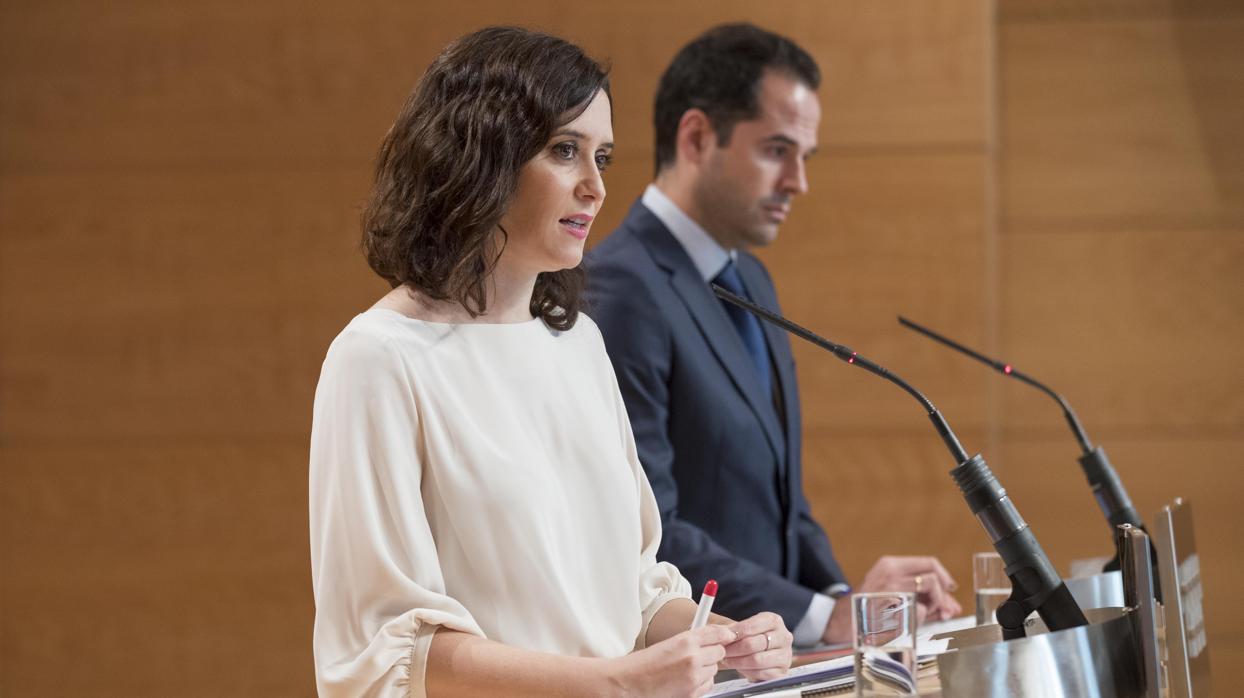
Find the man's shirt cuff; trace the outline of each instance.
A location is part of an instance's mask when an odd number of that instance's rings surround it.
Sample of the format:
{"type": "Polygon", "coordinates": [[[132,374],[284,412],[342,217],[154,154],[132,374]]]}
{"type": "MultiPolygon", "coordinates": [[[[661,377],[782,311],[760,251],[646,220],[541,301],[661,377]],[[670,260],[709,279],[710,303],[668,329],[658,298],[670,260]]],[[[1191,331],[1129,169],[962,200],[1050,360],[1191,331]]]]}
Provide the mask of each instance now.
{"type": "Polygon", "coordinates": [[[818,593],[813,596],[807,611],[793,631],[793,644],[798,647],[808,647],[820,644],[836,601],[827,595],[818,593]]]}

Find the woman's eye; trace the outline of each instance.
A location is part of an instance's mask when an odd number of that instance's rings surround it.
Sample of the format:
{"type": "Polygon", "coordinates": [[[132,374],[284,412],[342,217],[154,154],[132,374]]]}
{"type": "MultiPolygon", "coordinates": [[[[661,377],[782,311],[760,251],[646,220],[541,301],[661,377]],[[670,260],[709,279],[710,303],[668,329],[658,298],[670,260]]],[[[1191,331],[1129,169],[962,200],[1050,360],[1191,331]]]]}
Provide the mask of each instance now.
{"type": "Polygon", "coordinates": [[[573,159],[576,154],[578,149],[575,143],[568,142],[556,144],[553,148],[554,153],[563,160],[568,160],[573,159]]]}
{"type": "Polygon", "coordinates": [[[595,158],[596,166],[600,172],[604,172],[613,162],[613,158],[611,154],[603,153],[598,153],[595,158]]]}

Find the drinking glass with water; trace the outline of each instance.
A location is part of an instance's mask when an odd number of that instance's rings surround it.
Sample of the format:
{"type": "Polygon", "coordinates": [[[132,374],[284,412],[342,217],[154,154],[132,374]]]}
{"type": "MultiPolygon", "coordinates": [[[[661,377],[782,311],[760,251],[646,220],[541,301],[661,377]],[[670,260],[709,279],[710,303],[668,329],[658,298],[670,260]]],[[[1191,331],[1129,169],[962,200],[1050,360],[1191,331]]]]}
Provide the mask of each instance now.
{"type": "Polygon", "coordinates": [[[1001,558],[996,552],[984,552],[973,555],[973,575],[975,595],[975,618],[977,626],[997,623],[996,616],[996,609],[1009,598],[1012,591],[1011,583],[1005,571],[1005,567],[1001,558]]]}
{"type": "Polygon", "coordinates": [[[916,595],[910,592],[876,592],[855,594],[851,597],[854,634],[856,696],[917,696],[916,678],[917,658],[916,650],[917,614],[916,595]]]}

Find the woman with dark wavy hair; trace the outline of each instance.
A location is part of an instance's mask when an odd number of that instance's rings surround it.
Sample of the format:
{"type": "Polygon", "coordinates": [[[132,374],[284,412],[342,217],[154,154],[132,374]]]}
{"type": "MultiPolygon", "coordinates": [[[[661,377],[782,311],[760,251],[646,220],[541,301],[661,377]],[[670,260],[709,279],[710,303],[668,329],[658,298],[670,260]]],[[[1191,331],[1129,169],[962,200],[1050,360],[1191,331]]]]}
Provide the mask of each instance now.
{"type": "Polygon", "coordinates": [[[718,616],[705,628],[687,631],[695,610],[688,583],[672,565],[656,561],[661,522],[598,329],[579,309],[583,244],[606,195],[602,177],[613,147],[611,101],[606,72],[574,45],[551,36],[514,28],[488,28],[458,39],[436,58],[399,114],[379,151],[375,187],[363,216],[363,245],[370,267],[394,289],[348,325],[330,346],[315,395],[310,468],[311,551],[316,608],[314,647],[318,689],[324,695],[700,695],[709,690],[719,662],[755,679],[781,675],[790,665],[790,640],[769,642],[785,629],[772,613],[736,623],[718,616]]]}

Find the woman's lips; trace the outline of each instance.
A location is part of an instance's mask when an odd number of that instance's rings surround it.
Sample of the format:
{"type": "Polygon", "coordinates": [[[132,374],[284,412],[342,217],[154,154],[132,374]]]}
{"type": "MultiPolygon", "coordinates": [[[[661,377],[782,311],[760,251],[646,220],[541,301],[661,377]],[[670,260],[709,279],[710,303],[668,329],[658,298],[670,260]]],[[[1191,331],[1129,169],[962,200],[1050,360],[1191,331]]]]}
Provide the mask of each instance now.
{"type": "Polygon", "coordinates": [[[582,240],[587,238],[592,217],[585,215],[576,215],[566,218],[560,219],[559,224],[570,234],[576,238],[582,240]]]}

